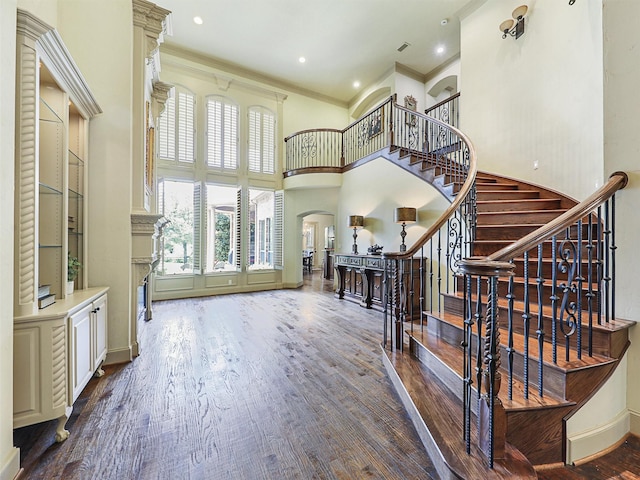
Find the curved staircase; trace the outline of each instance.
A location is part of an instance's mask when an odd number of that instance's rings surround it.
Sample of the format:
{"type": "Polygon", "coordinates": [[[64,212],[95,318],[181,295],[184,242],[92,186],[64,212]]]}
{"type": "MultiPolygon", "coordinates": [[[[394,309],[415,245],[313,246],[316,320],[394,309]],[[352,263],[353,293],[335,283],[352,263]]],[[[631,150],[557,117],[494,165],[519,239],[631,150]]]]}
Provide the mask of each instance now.
{"type": "MultiPolygon", "coordinates": [[[[523,351],[539,351],[539,341],[536,335],[538,311],[528,311],[522,299],[525,295],[536,296],[538,278],[525,275],[525,268],[550,279],[553,261],[551,242],[546,242],[540,250],[543,258],[539,264],[537,255],[515,258],[515,276],[498,280],[500,318],[507,318],[509,311],[509,282],[513,281],[513,318],[531,317],[527,336],[522,322],[515,322],[509,347],[506,326],[501,326],[501,373],[503,380],[509,377],[506,359],[512,351],[511,363],[514,374],[511,382],[512,396],[509,400],[508,388],[501,388],[499,396],[504,408],[504,418],[495,420],[506,424],[506,444],[504,456],[499,451],[493,469],[489,469],[477,447],[477,390],[472,395],[471,447],[468,453],[463,438],[463,350],[461,346],[464,341],[464,277],[457,277],[454,291],[442,294],[442,311],[425,311],[426,321],[421,326],[406,324],[409,345],[394,351],[383,348],[385,365],[425,445],[443,478],[536,478],[534,466],[562,463],[565,458],[565,421],[589,399],[612,373],[629,344],[628,329],[633,322],[613,319],[608,323],[593,325],[593,351],[578,358],[574,355],[553,354],[548,335],[544,337],[541,360],[529,355],[525,370],[523,351]],[[544,379],[544,388],[539,388],[539,371],[544,379]],[[526,370],[527,380],[524,384],[521,372],[526,370]],[[537,272],[538,264],[542,265],[542,272],[537,272]]],[[[477,212],[476,236],[472,244],[472,256],[487,257],[556,218],[577,203],[555,192],[523,182],[486,173],[478,173],[476,178],[477,212]]],[[[443,193],[455,194],[456,184],[446,182],[446,174],[424,160],[417,161],[409,151],[397,151],[390,160],[435,185],[443,193]]],[[[548,307],[543,307],[543,332],[551,332],[552,313],[548,307]]],[[[552,296],[551,285],[543,285],[543,296],[552,296]]],[[[575,336],[567,340],[575,347],[575,336]]],[[[477,331],[471,342],[477,345],[477,331]]],[[[474,302],[477,294],[473,283],[474,302]]]]}

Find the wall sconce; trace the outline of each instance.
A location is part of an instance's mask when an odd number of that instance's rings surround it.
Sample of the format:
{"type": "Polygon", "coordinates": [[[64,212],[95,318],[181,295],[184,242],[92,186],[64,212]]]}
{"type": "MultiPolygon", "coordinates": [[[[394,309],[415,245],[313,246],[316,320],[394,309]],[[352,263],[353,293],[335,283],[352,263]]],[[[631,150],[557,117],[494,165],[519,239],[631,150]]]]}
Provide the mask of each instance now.
{"type": "Polygon", "coordinates": [[[353,228],[354,231],[353,236],[354,242],[352,248],[352,254],[358,254],[357,243],[356,244],[357,234],[357,229],[364,227],[364,217],[359,215],[348,216],[348,224],[349,228],[353,228]]]}
{"type": "Polygon", "coordinates": [[[417,218],[417,213],[416,208],[408,207],[400,207],[395,209],[395,223],[402,224],[401,236],[402,240],[400,247],[401,253],[406,251],[405,239],[406,235],[405,227],[407,223],[412,223],[416,222],[417,218]]]}
{"type": "Polygon", "coordinates": [[[516,40],[523,34],[525,30],[525,26],[524,17],[526,15],[528,8],[525,4],[515,8],[512,14],[513,19],[508,19],[501,23],[499,29],[503,34],[502,38],[505,39],[509,35],[515,37],[516,40]]]}

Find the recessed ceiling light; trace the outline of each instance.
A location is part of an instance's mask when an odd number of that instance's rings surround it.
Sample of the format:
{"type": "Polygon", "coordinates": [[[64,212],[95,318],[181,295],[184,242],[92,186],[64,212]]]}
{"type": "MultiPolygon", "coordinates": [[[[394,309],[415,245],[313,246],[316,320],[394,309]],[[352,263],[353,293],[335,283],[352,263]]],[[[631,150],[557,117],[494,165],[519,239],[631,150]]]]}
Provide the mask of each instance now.
{"type": "Polygon", "coordinates": [[[353,83],[353,87],[355,88],[359,88],[360,86],[360,82],[358,81],[354,81],[353,83]]]}
{"type": "Polygon", "coordinates": [[[298,60],[299,62],[300,63],[304,63],[306,62],[306,58],[302,56],[301,57],[300,56],[298,60]]]}
{"type": "Polygon", "coordinates": [[[436,54],[441,55],[445,52],[445,47],[442,45],[438,45],[436,48],[436,54]]]}
{"type": "Polygon", "coordinates": [[[196,16],[193,18],[193,22],[198,25],[202,25],[203,24],[203,20],[200,16],[196,16]]]}

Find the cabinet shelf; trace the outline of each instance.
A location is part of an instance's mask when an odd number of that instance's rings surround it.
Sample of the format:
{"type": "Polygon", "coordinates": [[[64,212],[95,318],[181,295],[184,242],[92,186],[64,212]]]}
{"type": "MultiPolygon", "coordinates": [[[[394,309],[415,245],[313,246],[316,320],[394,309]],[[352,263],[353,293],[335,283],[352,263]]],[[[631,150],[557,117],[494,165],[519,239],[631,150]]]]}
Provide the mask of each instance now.
{"type": "Polygon", "coordinates": [[[40,115],[39,120],[43,122],[49,122],[63,124],[63,120],[53,108],[41,97],[40,100],[40,115]]]}
{"type": "Polygon", "coordinates": [[[83,160],[75,153],[71,150],[69,150],[69,164],[72,166],[77,166],[84,167],[84,160],[83,160]]]}
{"type": "Polygon", "coordinates": [[[39,183],[39,193],[45,195],[58,195],[62,196],[63,192],[49,185],[43,183],[39,183]]]}
{"type": "Polygon", "coordinates": [[[83,194],[77,192],[71,189],[68,190],[68,195],[71,200],[71,198],[76,199],[83,199],[83,194]]]}

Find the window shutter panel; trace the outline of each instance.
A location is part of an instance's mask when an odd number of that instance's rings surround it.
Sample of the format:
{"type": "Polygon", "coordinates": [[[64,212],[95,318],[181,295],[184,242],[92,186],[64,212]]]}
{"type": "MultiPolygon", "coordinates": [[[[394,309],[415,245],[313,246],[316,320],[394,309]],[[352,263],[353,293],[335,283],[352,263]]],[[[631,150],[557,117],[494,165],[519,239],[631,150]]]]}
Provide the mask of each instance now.
{"type": "Polygon", "coordinates": [[[274,218],[273,235],[273,250],[274,254],[273,263],[275,269],[282,270],[284,266],[283,256],[284,246],[284,192],[281,190],[275,192],[274,218]]]}
{"type": "Polygon", "coordinates": [[[225,168],[235,169],[237,168],[238,134],[238,110],[237,106],[229,104],[225,104],[225,114],[224,137],[225,154],[224,163],[225,168]]]}
{"type": "Polygon", "coordinates": [[[201,221],[201,204],[202,186],[201,182],[195,182],[193,192],[193,208],[194,206],[193,218],[193,274],[202,274],[201,265],[201,245],[200,236],[202,222],[201,221]]]}
{"type": "Polygon", "coordinates": [[[260,160],[260,143],[261,138],[260,133],[260,113],[255,108],[251,108],[249,114],[249,141],[248,164],[249,171],[254,172],[260,172],[261,161],[260,160]]]}
{"type": "Polygon", "coordinates": [[[220,139],[220,133],[222,129],[221,103],[210,99],[207,102],[207,165],[213,167],[222,167],[222,145],[220,139]]]}
{"type": "Polygon", "coordinates": [[[244,205],[246,205],[246,202],[243,202],[243,198],[242,189],[238,188],[237,192],[236,215],[236,222],[235,229],[236,227],[235,250],[235,266],[237,271],[242,271],[242,259],[244,256],[242,250],[242,221],[244,205]]]}
{"type": "Polygon", "coordinates": [[[194,162],[195,142],[195,96],[191,94],[180,92],[178,97],[178,161],[192,163],[194,162]]]}
{"type": "Polygon", "coordinates": [[[262,151],[263,160],[262,162],[263,172],[271,174],[275,173],[275,117],[270,113],[265,113],[263,118],[262,151]]]}
{"type": "Polygon", "coordinates": [[[172,97],[166,100],[165,109],[161,115],[158,124],[158,157],[165,159],[170,159],[175,160],[175,99],[172,97]]]}

